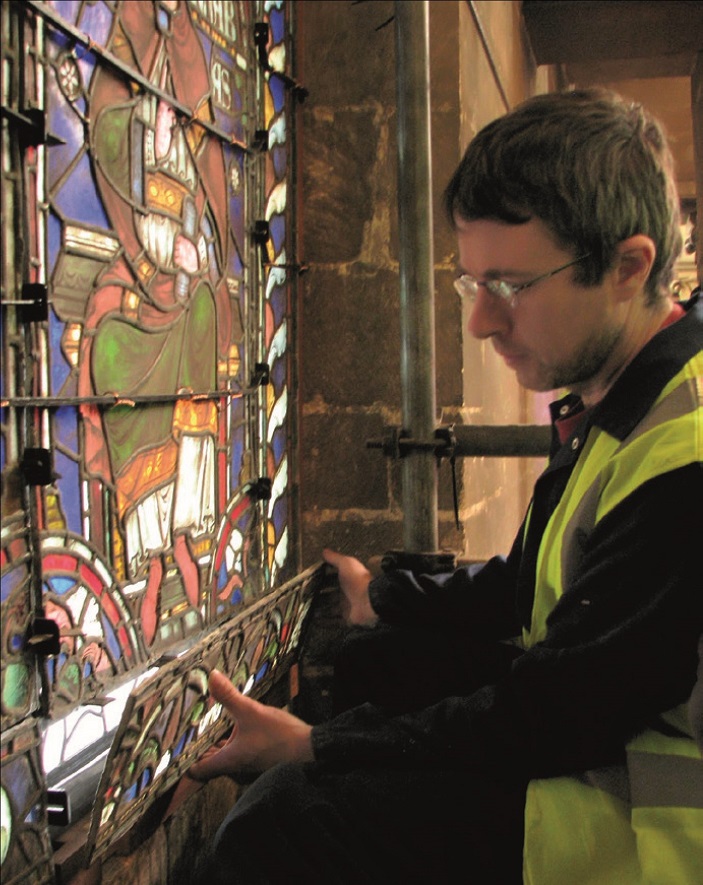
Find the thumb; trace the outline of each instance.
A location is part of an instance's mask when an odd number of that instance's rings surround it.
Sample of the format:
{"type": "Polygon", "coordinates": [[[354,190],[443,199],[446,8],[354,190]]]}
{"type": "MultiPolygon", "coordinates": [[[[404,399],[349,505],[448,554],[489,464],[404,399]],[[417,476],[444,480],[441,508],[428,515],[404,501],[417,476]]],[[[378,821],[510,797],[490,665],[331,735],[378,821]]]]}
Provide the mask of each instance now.
{"type": "Polygon", "coordinates": [[[342,561],[345,557],[341,554],[328,548],[324,548],[322,552],[322,557],[324,561],[335,568],[338,568],[342,561]]]}
{"type": "Polygon", "coordinates": [[[225,743],[209,747],[204,754],[190,769],[188,773],[193,779],[204,781],[217,776],[232,773],[232,739],[237,731],[237,721],[245,710],[249,699],[238,692],[229,680],[220,670],[212,669],[208,679],[208,685],[211,697],[215,701],[220,703],[233,721],[234,729],[231,737],[225,743]]]}
{"type": "Polygon", "coordinates": [[[235,688],[227,677],[220,670],[212,669],[208,679],[208,687],[212,698],[222,704],[228,711],[234,715],[241,709],[241,702],[244,696],[235,688]]]}
{"type": "Polygon", "coordinates": [[[211,697],[222,705],[229,715],[235,722],[247,719],[256,714],[261,706],[259,702],[241,693],[221,671],[213,669],[210,674],[208,681],[208,685],[211,697]]]}

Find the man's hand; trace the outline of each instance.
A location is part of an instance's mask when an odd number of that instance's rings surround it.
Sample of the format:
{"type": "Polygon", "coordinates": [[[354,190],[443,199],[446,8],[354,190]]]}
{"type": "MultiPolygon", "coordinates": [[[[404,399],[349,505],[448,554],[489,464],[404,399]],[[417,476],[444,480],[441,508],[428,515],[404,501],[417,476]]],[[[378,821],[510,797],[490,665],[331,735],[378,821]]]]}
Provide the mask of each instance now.
{"type": "Polygon", "coordinates": [[[343,616],[348,625],[371,626],[376,623],[378,617],[372,607],[369,598],[369,586],[372,576],[370,572],[358,559],[338,553],[325,548],[322,553],[323,559],[330,565],[337,569],[339,583],[343,596],[343,616]]]}
{"type": "Polygon", "coordinates": [[[233,721],[234,727],[232,734],[224,746],[210,748],[202,759],[190,768],[188,774],[196,780],[206,780],[221,775],[229,775],[259,773],[281,762],[305,762],[314,760],[311,739],[311,726],[284,710],[262,704],[240,693],[220,671],[212,670],[209,679],[209,687],[212,697],[221,703],[233,721]]]}

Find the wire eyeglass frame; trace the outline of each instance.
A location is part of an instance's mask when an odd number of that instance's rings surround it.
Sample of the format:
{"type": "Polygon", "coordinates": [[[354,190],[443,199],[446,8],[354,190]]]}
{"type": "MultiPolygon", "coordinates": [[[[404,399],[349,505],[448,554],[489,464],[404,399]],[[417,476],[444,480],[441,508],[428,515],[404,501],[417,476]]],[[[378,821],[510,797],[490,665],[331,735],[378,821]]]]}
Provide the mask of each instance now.
{"type": "Polygon", "coordinates": [[[507,302],[513,308],[517,305],[517,294],[541,281],[551,277],[589,257],[591,253],[586,253],[553,270],[547,272],[527,282],[520,284],[513,284],[501,279],[477,280],[469,274],[463,274],[453,281],[454,287],[460,297],[470,303],[474,302],[477,296],[479,287],[483,286],[490,294],[507,302]]]}

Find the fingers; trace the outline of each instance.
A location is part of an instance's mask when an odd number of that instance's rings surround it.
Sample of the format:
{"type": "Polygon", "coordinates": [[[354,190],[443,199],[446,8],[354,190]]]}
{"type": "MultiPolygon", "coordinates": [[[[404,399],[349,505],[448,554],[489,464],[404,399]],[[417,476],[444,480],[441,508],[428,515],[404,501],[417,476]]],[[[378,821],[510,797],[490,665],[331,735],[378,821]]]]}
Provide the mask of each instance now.
{"type": "MultiPolygon", "coordinates": [[[[207,749],[201,758],[189,769],[188,774],[196,780],[205,781],[221,775],[232,774],[235,767],[235,751],[231,739],[224,744],[217,744],[207,749]]],[[[235,688],[227,677],[214,668],[209,675],[208,684],[211,697],[222,705],[234,721],[236,735],[237,721],[242,715],[246,715],[247,708],[252,702],[235,688]]]]}
{"type": "Polygon", "coordinates": [[[364,573],[368,570],[357,558],[334,551],[328,548],[324,548],[322,552],[322,559],[334,568],[336,568],[341,575],[352,575],[358,573],[364,573]]]}
{"type": "Polygon", "coordinates": [[[213,747],[209,748],[200,760],[189,769],[188,773],[194,780],[205,781],[221,775],[232,775],[236,770],[238,761],[234,758],[234,748],[232,743],[228,743],[219,748],[213,747]]]}
{"type": "Polygon", "coordinates": [[[311,734],[312,726],[287,711],[263,704],[238,692],[221,672],[212,670],[209,679],[210,698],[222,704],[234,724],[234,731],[225,745],[217,750],[207,750],[199,762],[192,766],[189,772],[194,779],[205,780],[221,775],[233,775],[238,777],[263,771],[282,761],[311,761],[313,757],[311,734]]]}
{"type": "Polygon", "coordinates": [[[335,568],[339,568],[339,567],[343,560],[347,558],[344,555],[332,550],[328,548],[324,548],[322,552],[322,557],[324,561],[335,568]]]}

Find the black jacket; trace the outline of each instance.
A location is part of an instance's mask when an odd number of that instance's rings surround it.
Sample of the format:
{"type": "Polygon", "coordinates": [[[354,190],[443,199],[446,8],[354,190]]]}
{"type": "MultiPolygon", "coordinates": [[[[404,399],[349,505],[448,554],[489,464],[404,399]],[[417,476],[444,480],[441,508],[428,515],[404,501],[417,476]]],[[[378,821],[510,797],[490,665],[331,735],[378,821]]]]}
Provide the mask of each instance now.
{"type": "MultiPolygon", "coordinates": [[[[315,759],[339,767],[490,767],[498,774],[523,778],[554,776],[622,761],[625,742],[663,712],[686,701],[696,680],[698,639],[703,633],[703,568],[699,549],[703,519],[703,464],[698,462],[646,482],[605,517],[594,530],[578,576],[579,594],[567,590],[549,617],[547,638],[516,659],[509,676],[466,697],[448,698],[420,712],[392,717],[367,703],[312,729],[315,759]],[[587,611],[578,603],[585,593],[592,602],[587,611]]],[[[511,638],[529,623],[534,593],[535,565],[543,528],[562,494],[583,445],[573,448],[570,440],[554,449],[549,465],[535,486],[529,530],[523,544],[523,525],[508,557],[494,557],[481,567],[460,568],[452,574],[428,577],[397,571],[378,577],[370,586],[372,605],[383,621],[446,631],[447,642],[511,638]]],[[[648,411],[662,388],[703,346],[703,302],[694,299],[683,318],[655,336],[625,370],[606,397],[589,413],[575,433],[583,441],[594,423],[623,440],[648,411]]]]}

